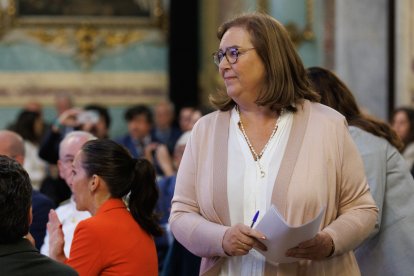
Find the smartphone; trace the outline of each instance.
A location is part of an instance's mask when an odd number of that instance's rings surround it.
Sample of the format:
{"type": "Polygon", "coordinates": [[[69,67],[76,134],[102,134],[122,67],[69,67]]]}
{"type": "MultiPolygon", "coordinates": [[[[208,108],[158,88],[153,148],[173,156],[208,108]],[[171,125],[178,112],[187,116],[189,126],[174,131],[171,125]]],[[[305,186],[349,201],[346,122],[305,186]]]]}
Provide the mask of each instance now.
{"type": "Polygon", "coordinates": [[[77,122],[80,124],[87,124],[85,123],[92,124],[96,124],[99,120],[99,115],[97,112],[89,110],[85,111],[84,111],[78,114],[77,118],[77,122]]]}

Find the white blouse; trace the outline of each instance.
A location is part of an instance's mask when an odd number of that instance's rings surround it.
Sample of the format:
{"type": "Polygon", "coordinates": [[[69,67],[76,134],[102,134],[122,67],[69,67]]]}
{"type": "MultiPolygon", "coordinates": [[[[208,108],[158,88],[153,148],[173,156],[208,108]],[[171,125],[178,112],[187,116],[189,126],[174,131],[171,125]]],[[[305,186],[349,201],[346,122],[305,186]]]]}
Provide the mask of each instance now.
{"type": "MultiPolygon", "coordinates": [[[[250,226],[257,210],[259,213],[258,222],[262,218],[270,206],[272,193],[276,179],[288,140],[293,121],[293,115],[290,111],[282,113],[276,133],[269,141],[268,145],[259,161],[265,173],[264,177],[261,177],[260,169],[251,152],[242,132],[238,126],[240,118],[235,108],[231,111],[231,119],[228,144],[227,187],[231,226],[241,223],[250,226]]],[[[222,268],[220,275],[264,275],[265,259],[260,253],[253,249],[246,256],[235,256],[228,258],[222,268]]]]}

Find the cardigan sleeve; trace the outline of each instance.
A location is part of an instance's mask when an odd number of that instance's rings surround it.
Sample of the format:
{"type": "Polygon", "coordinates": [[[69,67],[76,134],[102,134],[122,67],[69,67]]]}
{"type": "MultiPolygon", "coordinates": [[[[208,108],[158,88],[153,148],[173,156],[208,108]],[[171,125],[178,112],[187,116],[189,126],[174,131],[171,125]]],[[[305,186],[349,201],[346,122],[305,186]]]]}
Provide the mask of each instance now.
{"type": "Polygon", "coordinates": [[[339,168],[337,185],[338,189],[338,217],[322,231],[331,235],[335,245],[335,255],[350,251],[354,249],[365,239],[366,239],[374,228],[377,218],[378,210],[369,190],[365,175],[363,162],[359,153],[347,129],[346,124],[338,127],[338,136],[340,152],[339,162],[338,164],[339,168]]]}
{"type": "Polygon", "coordinates": [[[190,251],[196,255],[204,257],[226,256],[222,247],[222,242],[225,232],[229,227],[210,221],[201,215],[197,197],[196,169],[197,167],[197,144],[201,143],[197,139],[197,125],[196,125],[188,142],[183,156],[177,176],[177,180],[172,203],[171,215],[169,220],[171,229],[176,239],[190,251]]]}

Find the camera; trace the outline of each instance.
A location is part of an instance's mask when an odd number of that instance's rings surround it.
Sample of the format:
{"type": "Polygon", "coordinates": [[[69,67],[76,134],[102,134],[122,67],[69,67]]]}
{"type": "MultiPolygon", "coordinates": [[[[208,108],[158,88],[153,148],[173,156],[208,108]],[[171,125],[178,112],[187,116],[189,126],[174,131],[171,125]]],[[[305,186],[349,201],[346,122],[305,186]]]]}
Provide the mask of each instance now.
{"type": "Polygon", "coordinates": [[[77,118],[77,122],[80,124],[96,124],[99,120],[99,115],[97,112],[88,110],[89,111],[84,111],[78,114],[77,118]]]}

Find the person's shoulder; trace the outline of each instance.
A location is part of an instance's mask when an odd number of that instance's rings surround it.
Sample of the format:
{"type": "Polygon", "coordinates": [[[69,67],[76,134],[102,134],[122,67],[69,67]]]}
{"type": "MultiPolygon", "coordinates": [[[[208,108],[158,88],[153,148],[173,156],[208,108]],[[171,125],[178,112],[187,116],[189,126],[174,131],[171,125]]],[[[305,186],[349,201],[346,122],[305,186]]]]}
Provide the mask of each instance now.
{"type": "Polygon", "coordinates": [[[404,151],[404,153],[409,153],[414,154],[414,142],[410,142],[412,143],[409,143],[406,147],[404,151]]]}
{"type": "Polygon", "coordinates": [[[13,273],[11,270],[9,275],[31,275],[35,276],[52,275],[61,275],[74,276],[78,274],[74,269],[67,265],[58,262],[51,259],[50,258],[39,253],[36,253],[37,257],[32,258],[31,260],[25,259],[26,265],[30,264],[30,268],[27,269],[22,267],[21,269],[17,269],[13,273]]]}
{"type": "Polygon", "coordinates": [[[345,120],[345,117],[340,113],[334,109],[328,106],[321,104],[322,103],[311,102],[310,105],[311,111],[313,115],[320,116],[330,120],[341,120],[341,121],[345,120]]]}
{"type": "Polygon", "coordinates": [[[313,125],[335,127],[333,128],[342,127],[346,127],[346,118],[341,114],[335,110],[325,105],[319,103],[306,101],[304,105],[306,109],[309,108],[309,123],[313,125]]]}
{"type": "Polygon", "coordinates": [[[105,230],[107,225],[103,222],[102,218],[97,218],[96,216],[92,216],[92,217],[81,220],[76,227],[74,234],[74,239],[82,237],[83,242],[87,241],[89,243],[94,241],[92,240],[101,240],[102,232],[106,232],[108,230],[105,230]]]}
{"type": "Polygon", "coordinates": [[[33,189],[32,196],[32,204],[36,206],[46,206],[52,208],[56,207],[52,200],[45,195],[38,191],[34,190],[33,189]]]}
{"type": "Polygon", "coordinates": [[[172,125],[171,130],[173,136],[177,136],[179,137],[182,133],[181,129],[175,126],[173,126],[172,125]]]}
{"type": "Polygon", "coordinates": [[[221,121],[226,119],[226,118],[230,119],[230,111],[214,111],[212,112],[207,114],[200,118],[196,123],[193,128],[193,130],[199,131],[204,130],[204,131],[209,130],[211,130],[211,127],[215,125],[217,123],[221,123],[221,121]]]}
{"type": "Polygon", "coordinates": [[[12,245],[8,245],[7,251],[11,253],[10,257],[1,258],[0,264],[2,268],[0,270],[6,275],[30,275],[39,276],[56,274],[57,275],[79,275],[76,271],[67,265],[60,263],[46,256],[41,254],[25,239],[21,239],[21,240],[12,245]]]}
{"type": "Polygon", "coordinates": [[[360,139],[371,144],[379,145],[383,145],[385,146],[389,144],[389,142],[385,139],[381,137],[375,135],[358,127],[354,126],[349,126],[349,131],[354,140],[356,140],[360,139]]]}
{"type": "Polygon", "coordinates": [[[32,193],[32,198],[33,198],[44,201],[50,201],[51,203],[51,198],[50,200],[47,196],[40,192],[36,190],[33,190],[32,193]]]}
{"type": "Polygon", "coordinates": [[[125,135],[119,136],[113,139],[116,143],[120,144],[124,144],[128,141],[130,140],[130,136],[127,134],[125,135]]]}
{"type": "Polygon", "coordinates": [[[203,124],[208,124],[210,122],[215,120],[221,114],[226,112],[220,111],[214,111],[212,112],[207,114],[203,116],[197,121],[196,125],[203,124]]]}
{"type": "Polygon", "coordinates": [[[198,120],[194,126],[191,131],[191,139],[196,142],[201,144],[205,143],[203,141],[209,140],[215,132],[216,126],[225,124],[226,119],[230,119],[230,111],[215,111],[205,115],[198,120]]]}
{"type": "Polygon", "coordinates": [[[388,148],[394,148],[386,139],[377,136],[358,127],[354,126],[349,126],[349,131],[352,138],[362,155],[363,154],[374,154],[384,156],[386,155],[388,148]]]}
{"type": "Polygon", "coordinates": [[[121,219],[121,217],[116,217],[120,214],[122,214],[122,211],[127,210],[124,208],[113,208],[111,209],[103,212],[99,212],[94,215],[79,222],[78,227],[76,228],[83,229],[87,229],[95,233],[100,232],[104,232],[107,227],[109,229],[117,225],[113,223],[114,219],[118,219],[117,220],[121,219]]]}
{"type": "Polygon", "coordinates": [[[171,175],[173,176],[169,176],[161,178],[157,183],[160,189],[162,189],[167,186],[172,185],[170,184],[175,183],[176,179],[176,175],[171,175]]]}
{"type": "Polygon", "coordinates": [[[42,256],[48,260],[44,262],[44,267],[41,269],[48,275],[54,275],[52,274],[59,275],[65,275],[72,276],[79,275],[73,268],[67,265],[53,260],[47,257],[42,255],[42,256]]]}

